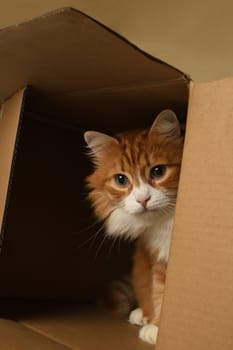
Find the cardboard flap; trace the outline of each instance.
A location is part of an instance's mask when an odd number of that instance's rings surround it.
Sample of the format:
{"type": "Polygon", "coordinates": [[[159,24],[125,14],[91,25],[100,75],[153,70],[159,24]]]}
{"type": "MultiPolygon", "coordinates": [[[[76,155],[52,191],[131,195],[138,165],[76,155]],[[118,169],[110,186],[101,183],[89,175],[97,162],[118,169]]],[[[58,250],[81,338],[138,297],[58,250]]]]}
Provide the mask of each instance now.
{"type": "Polygon", "coordinates": [[[141,84],[154,81],[171,81],[172,85],[177,80],[186,80],[184,74],[144,53],[116,34],[87,16],[73,9],[65,8],[27,22],[1,30],[0,35],[0,74],[1,78],[0,95],[0,101],[10,96],[16,90],[29,84],[43,91],[56,93],[66,93],[74,91],[132,84],[141,84]]]}
{"type": "Polygon", "coordinates": [[[215,350],[223,349],[228,350],[233,349],[233,310],[232,306],[233,298],[233,217],[232,213],[233,203],[233,174],[232,161],[233,139],[232,135],[233,125],[233,79],[226,80],[205,84],[194,84],[191,89],[190,104],[182,173],[177,208],[173,240],[167,280],[165,300],[163,309],[159,340],[157,349],[175,350],[204,350],[208,349],[215,350]]]}
{"type": "Polygon", "coordinates": [[[24,94],[24,90],[21,90],[5,103],[2,107],[0,117],[0,171],[1,175],[0,188],[0,226],[1,238],[2,240],[2,235],[4,215],[9,184],[11,173],[13,167],[12,163],[15,149],[16,139],[20,116],[24,94]]]}

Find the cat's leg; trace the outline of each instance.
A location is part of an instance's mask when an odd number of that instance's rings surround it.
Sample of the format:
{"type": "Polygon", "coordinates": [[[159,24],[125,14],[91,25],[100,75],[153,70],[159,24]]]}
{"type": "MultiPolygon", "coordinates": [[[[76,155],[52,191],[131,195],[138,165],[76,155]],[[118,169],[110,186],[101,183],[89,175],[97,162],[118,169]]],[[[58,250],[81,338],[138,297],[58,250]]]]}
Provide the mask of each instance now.
{"type": "Polygon", "coordinates": [[[152,266],[151,259],[148,253],[143,246],[140,241],[137,242],[136,249],[134,258],[133,277],[133,284],[136,297],[139,307],[131,312],[129,318],[129,322],[133,324],[140,325],[144,325],[148,323],[153,317],[153,305],[151,295],[152,297],[152,266]]]}
{"type": "Polygon", "coordinates": [[[166,265],[161,263],[159,265],[158,263],[154,266],[152,275],[153,279],[152,286],[152,296],[154,313],[152,318],[150,321],[150,323],[146,325],[141,328],[139,334],[139,338],[149,343],[154,344],[155,344],[157,340],[159,321],[160,321],[161,309],[163,301],[166,273],[166,265]]]}
{"type": "Polygon", "coordinates": [[[100,300],[97,301],[99,306],[117,314],[128,315],[131,310],[136,306],[136,302],[132,284],[132,280],[131,275],[126,275],[121,277],[121,278],[117,280],[113,280],[107,287],[104,291],[102,296],[100,300]]]}

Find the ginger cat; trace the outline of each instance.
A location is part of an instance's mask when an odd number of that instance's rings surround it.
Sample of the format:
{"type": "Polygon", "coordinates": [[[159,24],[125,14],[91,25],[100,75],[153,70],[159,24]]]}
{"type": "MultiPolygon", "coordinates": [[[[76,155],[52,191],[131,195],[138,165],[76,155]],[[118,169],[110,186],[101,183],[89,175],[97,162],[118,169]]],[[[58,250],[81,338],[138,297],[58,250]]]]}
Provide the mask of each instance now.
{"type": "Polygon", "coordinates": [[[183,145],[183,138],[180,125],[174,112],[170,110],[164,110],[156,118],[150,129],[129,131],[117,134],[113,137],[96,131],[87,131],[84,136],[89,149],[95,168],[93,172],[87,179],[89,190],[89,198],[93,205],[96,216],[104,222],[107,234],[111,236],[120,236],[137,240],[134,260],[133,277],[133,287],[139,307],[130,313],[129,322],[140,326],[139,337],[143,340],[152,344],[156,343],[158,328],[163,297],[173,222],[182,155],[183,145]]]}

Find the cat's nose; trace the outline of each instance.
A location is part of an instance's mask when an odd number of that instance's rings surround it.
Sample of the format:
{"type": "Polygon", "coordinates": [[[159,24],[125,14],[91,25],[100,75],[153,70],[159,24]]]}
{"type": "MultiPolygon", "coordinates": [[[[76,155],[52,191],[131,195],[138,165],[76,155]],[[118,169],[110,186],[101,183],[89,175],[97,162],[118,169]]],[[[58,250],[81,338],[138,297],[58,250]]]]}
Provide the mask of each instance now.
{"type": "Polygon", "coordinates": [[[137,202],[141,204],[145,209],[147,205],[147,202],[150,200],[151,196],[150,196],[146,197],[138,199],[137,198],[137,202]]]}

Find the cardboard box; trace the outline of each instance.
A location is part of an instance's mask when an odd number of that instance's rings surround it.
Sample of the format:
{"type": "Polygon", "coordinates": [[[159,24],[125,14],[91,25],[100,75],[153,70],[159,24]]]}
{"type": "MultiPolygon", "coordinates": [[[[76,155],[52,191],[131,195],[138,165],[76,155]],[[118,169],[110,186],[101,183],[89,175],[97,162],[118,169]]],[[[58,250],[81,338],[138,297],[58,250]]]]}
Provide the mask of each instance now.
{"type": "Polygon", "coordinates": [[[132,245],[121,244],[120,250],[109,241],[102,243],[103,236],[91,241],[97,229],[85,198],[84,177],[90,170],[86,157],[82,134],[88,128],[111,132],[134,127],[150,125],[157,112],[164,108],[173,108],[184,122],[188,107],[187,131],[168,276],[157,350],[233,349],[233,278],[232,230],[233,178],[231,129],[233,125],[233,78],[202,84],[190,83],[190,78],[182,72],[149,55],[82,13],[68,7],[0,31],[0,59],[1,75],[0,97],[3,102],[0,121],[0,166],[1,172],[0,195],[1,249],[0,261],[2,318],[0,326],[5,335],[1,340],[3,349],[88,349],[102,350],[119,348],[141,350],[151,348],[137,339],[137,329],[126,323],[125,319],[109,315],[88,306],[111,280],[121,275],[131,267],[132,245]]]}

